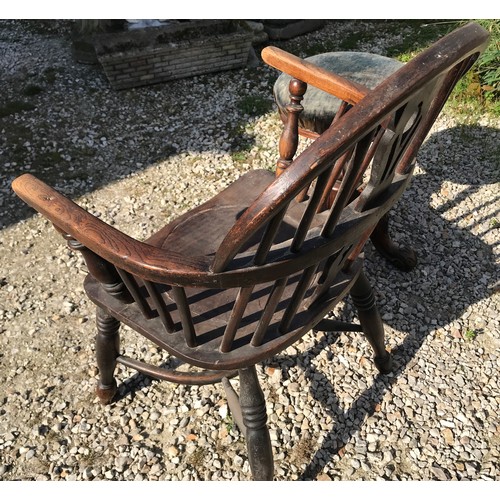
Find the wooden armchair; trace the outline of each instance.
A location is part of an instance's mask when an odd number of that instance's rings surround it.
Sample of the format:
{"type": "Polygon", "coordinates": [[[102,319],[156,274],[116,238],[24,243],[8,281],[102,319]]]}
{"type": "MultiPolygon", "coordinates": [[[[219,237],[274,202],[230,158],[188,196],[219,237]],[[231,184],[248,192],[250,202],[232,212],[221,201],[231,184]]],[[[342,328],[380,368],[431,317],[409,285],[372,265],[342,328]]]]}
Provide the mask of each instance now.
{"type": "Polygon", "coordinates": [[[72,248],[83,253],[89,272],[84,282],[87,295],[97,306],[97,329],[96,350],[99,373],[97,393],[103,403],[111,402],[117,387],[113,372],[118,362],[157,378],[185,384],[223,383],[233,417],[246,438],[248,457],[254,479],[267,480],[273,479],[273,460],[267,424],[266,406],[254,365],[284,350],[311,329],[327,331],[363,331],[374,350],[374,363],[381,372],[391,372],[392,360],[384,344],[383,327],[369,282],[363,271],[363,246],[378,222],[396,202],[410,181],[416,154],[456,82],[470,68],[486,44],[488,33],[476,24],[469,24],[438,41],[343,114],[278,177],[264,169],[246,174],[209,201],[178,218],[142,243],[106,224],[31,175],[22,175],[12,183],[16,194],[50,220],[72,248]],[[121,321],[182,361],[204,370],[195,373],[167,370],[121,355],[118,332],[121,321]],[[328,312],[349,293],[358,311],[360,325],[324,319],[328,312]],[[343,171],[343,179],[331,204],[323,211],[322,202],[343,171]],[[358,196],[359,179],[371,164],[370,179],[358,196]],[[228,379],[237,374],[240,380],[240,395],[234,391],[228,379]]]}

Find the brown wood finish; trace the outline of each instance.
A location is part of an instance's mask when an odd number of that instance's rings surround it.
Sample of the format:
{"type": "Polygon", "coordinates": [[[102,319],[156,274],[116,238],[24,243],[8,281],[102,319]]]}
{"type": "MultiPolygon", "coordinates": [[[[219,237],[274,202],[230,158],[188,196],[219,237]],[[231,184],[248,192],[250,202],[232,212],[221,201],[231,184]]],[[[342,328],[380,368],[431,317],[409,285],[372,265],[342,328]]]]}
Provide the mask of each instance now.
{"type": "Polygon", "coordinates": [[[109,403],[117,387],[113,374],[116,363],[121,363],[158,378],[186,384],[214,383],[223,380],[233,412],[247,439],[249,460],[254,478],[267,480],[273,477],[273,463],[264,402],[254,365],[284,350],[313,328],[364,332],[374,351],[375,366],[384,373],[391,371],[391,358],[385,347],[383,325],[374,300],[373,292],[363,271],[363,245],[378,223],[398,200],[411,179],[416,154],[458,78],[468,69],[487,43],[488,33],[476,24],[469,24],[437,42],[359,101],[361,89],[321,74],[312,79],[312,69],[278,50],[266,49],[266,58],[274,64],[285,64],[299,77],[327,87],[340,86],[343,98],[358,103],[333,122],[330,128],[289,164],[279,177],[268,171],[251,171],[209,201],[178,218],[142,243],[99,220],[31,174],[22,175],[13,182],[13,189],[25,201],[53,222],[73,249],[83,252],[89,271],[84,284],[87,295],[97,306],[97,361],[99,368],[98,396],[109,403]],[[119,323],[126,324],[164,350],[197,369],[196,373],[175,371],[119,355],[119,323]],[[349,293],[359,312],[360,326],[323,318],[349,293]],[[237,372],[240,377],[241,395],[237,395],[227,380],[237,372]],[[358,188],[362,174],[369,169],[369,179],[362,192],[358,188]],[[325,201],[335,183],[336,195],[325,207],[325,201]],[[296,196],[307,191],[303,199],[296,196]]]}
{"type": "Polygon", "coordinates": [[[279,142],[279,159],[277,163],[276,175],[280,176],[292,162],[294,156],[297,150],[299,138],[298,115],[304,110],[300,103],[307,89],[307,84],[297,79],[292,79],[289,84],[290,98],[290,102],[287,106],[288,117],[285,122],[285,126],[279,142]]]}
{"type": "Polygon", "coordinates": [[[265,47],[261,54],[264,61],[269,65],[305,83],[310,84],[351,104],[355,104],[361,100],[369,91],[368,87],[358,84],[324,69],[320,68],[309,62],[276,47],[265,47]]]}

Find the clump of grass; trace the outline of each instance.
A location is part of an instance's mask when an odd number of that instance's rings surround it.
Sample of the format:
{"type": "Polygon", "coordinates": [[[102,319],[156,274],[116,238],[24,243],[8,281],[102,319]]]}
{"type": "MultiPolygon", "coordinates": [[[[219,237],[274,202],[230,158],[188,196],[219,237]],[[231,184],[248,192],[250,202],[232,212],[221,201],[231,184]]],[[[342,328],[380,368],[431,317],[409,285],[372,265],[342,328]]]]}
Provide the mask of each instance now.
{"type": "Polygon", "coordinates": [[[205,458],[207,457],[207,453],[206,449],[200,447],[195,450],[191,454],[186,457],[186,462],[192,466],[193,468],[197,470],[202,468],[204,463],[205,458]]]}
{"type": "Polygon", "coordinates": [[[397,59],[403,62],[407,62],[440,38],[458,27],[460,21],[443,21],[406,20],[390,23],[388,29],[391,31],[397,31],[401,36],[399,44],[395,44],[388,50],[386,55],[397,59]]]}
{"type": "Polygon", "coordinates": [[[0,107],[0,117],[4,117],[16,114],[25,111],[29,111],[34,109],[36,107],[32,104],[24,101],[18,100],[7,102],[4,106],[0,107]]]}
{"type": "Polygon", "coordinates": [[[56,82],[58,70],[57,68],[49,67],[50,68],[46,68],[43,72],[43,76],[47,83],[52,84],[56,82]]]}
{"type": "Polygon", "coordinates": [[[481,85],[481,88],[487,101],[496,101],[497,105],[500,97],[500,20],[480,20],[478,21],[490,34],[490,43],[478,61],[475,70],[481,85]]]}
{"type": "Polygon", "coordinates": [[[233,418],[229,412],[228,415],[225,417],[224,421],[226,428],[227,432],[229,433],[234,429],[235,425],[233,418]]]}
{"type": "Polygon", "coordinates": [[[339,49],[348,51],[357,49],[361,42],[365,43],[376,38],[374,33],[370,33],[366,31],[357,32],[351,33],[344,37],[339,44],[339,49]]]}
{"type": "Polygon", "coordinates": [[[231,156],[232,160],[236,163],[245,163],[248,158],[248,151],[235,151],[231,156]]]}
{"type": "Polygon", "coordinates": [[[464,338],[468,341],[472,341],[477,338],[478,333],[476,330],[469,328],[468,327],[464,334],[464,338]]]}
{"type": "Polygon", "coordinates": [[[23,95],[28,96],[33,96],[38,94],[42,92],[43,88],[35,84],[30,84],[26,86],[25,86],[22,91],[23,95]]]}
{"type": "Polygon", "coordinates": [[[305,436],[301,437],[298,443],[294,448],[290,456],[290,462],[298,467],[300,467],[305,463],[310,461],[315,450],[314,440],[309,437],[311,436],[305,436]]]}
{"type": "Polygon", "coordinates": [[[237,105],[239,110],[248,115],[253,116],[258,116],[262,115],[266,113],[272,109],[272,101],[266,98],[259,96],[246,96],[239,101],[237,105]]]}

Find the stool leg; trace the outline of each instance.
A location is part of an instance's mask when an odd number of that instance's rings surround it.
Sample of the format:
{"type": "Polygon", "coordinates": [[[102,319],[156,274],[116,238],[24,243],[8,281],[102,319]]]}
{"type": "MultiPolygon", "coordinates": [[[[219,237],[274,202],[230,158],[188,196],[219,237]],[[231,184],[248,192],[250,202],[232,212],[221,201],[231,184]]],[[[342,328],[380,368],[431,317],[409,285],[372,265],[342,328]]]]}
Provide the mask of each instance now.
{"type": "Polygon", "coordinates": [[[97,328],[96,345],[96,360],[99,371],[99,380],[97,385],[96,392],[102,404],[107,404],[111,402],[117,390],[117,385],[114,377],[114,373],[116,366],[116,359],[119,354],[119,332],[120,322],[113,317],[109,315],[102,309],[97,306],[96,321],[97,328]]]}
{"type": "Polygon", "coordinates": [[[273,479],[274,467],[271,443],[268,429],[266,424],[267,420],[267,416],[264,396],[257,377],[255,366],[239,369],[240,389],[240,403],[243,423],[245,427],[245,435],[250,466],[254,480],[269,481],[273,479]]]}
{"type": "Polygon", "coordinates": [[[374,361],[377,368],[381,373],[390,373],[392,370],[392,357],[385,347],[385,337],[383,324],[375,302],[375,299],[371,285],[362,271],[350,293],[357,311],[363,331],[375,354],[374,361]]]}
{"type": "Polygon", "coordinates": [[[412,270],[417,264],[417,257],[415,252],[412,248],[406,247],[400,247],[393,242],[389,234],[389,215],[385,214],[380,220],[371,235],[371,240],[377,251],[396,267],[401,270],[406,271],[412,270]]]}

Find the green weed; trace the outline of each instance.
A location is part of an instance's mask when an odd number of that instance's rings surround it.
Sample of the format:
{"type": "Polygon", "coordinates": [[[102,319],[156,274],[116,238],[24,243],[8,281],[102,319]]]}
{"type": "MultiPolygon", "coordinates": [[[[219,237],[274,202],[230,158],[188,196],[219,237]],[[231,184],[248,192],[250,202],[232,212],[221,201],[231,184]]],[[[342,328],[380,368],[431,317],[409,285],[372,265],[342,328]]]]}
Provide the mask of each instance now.
{"type": "Polygon", "coordinates": [[[463,336],[468,341],[472,341],[477,337],[478,333],[476,330],[469,328],[465,331],[465,332],[463,336]]]}
{"type": "Polygon", "coordinates": [[[270,99],[259,96],[250,96],[243,97],[237,104],[239,110],[244,113],[251,116],[259,116],[264,114],[268,112],[272,109],[272,102],[270,99]]]}
{"type": "Polygon", "coordinates": [[[33,96],[38,94],[42,92],[43,88],[35,84],[29,84],[23,88],[22,92],[24,96],[33,96]]]}
{"type": "Polygon", "coordinates": [[[36,108],[33,104],[23,101],[19,100],[15,100],[5,104],[4,106],[0,107],[0,118],[5,117],[19,113],[25,111],[30,111],[36,108]]]}

